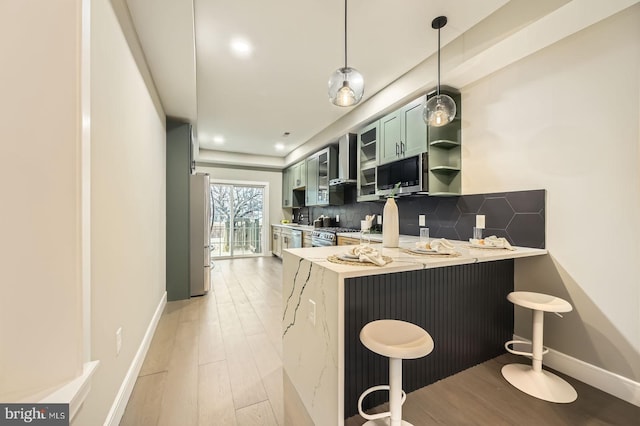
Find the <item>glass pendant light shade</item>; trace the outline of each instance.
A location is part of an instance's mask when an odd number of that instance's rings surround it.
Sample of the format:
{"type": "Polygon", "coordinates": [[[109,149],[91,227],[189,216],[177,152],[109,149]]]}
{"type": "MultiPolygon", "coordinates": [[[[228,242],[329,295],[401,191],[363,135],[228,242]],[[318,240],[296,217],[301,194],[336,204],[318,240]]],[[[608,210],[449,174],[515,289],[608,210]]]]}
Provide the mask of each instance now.
{"type": "Polygon", "coordinates": [[[438,48],[437,65],[438,69],[437,84],[437,91],[436,95],[430,98],[426,103],[423,110],[423,118],[428,126],[438,127],[446,125],[454,119],[456,115],[456,105],[454,100],[449,96],[440,93],[440,52],[441,48],[440,31],[447,23],[447,18],[444,16],[439,16],[432,21],[432,28],[438,30],[438,48]]]}
{"type": "Polygon", "coordinates": [[[343,107],[347,107],[355,105],[362,99],[364,91],[364,79],[361,73],[355,69],[347,66],[347,0],[345,0],[344,5],[344,66],[336,70],[330,77],[328,84],[328,93],[330,101],[335,105],[343,107]]]}
{"type": "Polygon", "coordinates": [[[423,111],[423,116],[424,120],[429,126],[438,127],[445,125],[452,121],[455,117],[456,113],[456,105],[454,100],[449,95],[440,94],[432,97],[428,100],[423,111]]]}
{"type": "Polygon", "coordinates": [[[343,67],[335,71],[331,76],[328,83],[328,92],[330,101],[335,105],[345,107],[356,105],[362,99],[364,91],[364,80],[360,72],[353,68],[347,67],[343,67]]]}

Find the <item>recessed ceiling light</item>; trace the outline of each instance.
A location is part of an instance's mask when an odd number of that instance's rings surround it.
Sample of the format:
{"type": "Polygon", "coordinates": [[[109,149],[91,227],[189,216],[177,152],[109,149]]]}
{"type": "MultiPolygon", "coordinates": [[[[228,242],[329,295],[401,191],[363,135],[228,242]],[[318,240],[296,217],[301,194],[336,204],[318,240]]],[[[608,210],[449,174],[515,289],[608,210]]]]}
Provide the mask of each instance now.
{"type": "Polygon", "coordinates": [[[276,143],[275,146],[276,150],[280,150],[278,151],[284,150],[285,146],[283,143],[276,143]]]}
{"type": "Polygon", "coordinates": [[[225,140],[223,136],[218,135],[213,137],[213,141],[214,143],[219,145],[224,144],[225,140]]]}
{"type": "Polygon", "coordinates": [[[237,57],[246,58],[252,54],[253,48],[250,42],[244,38],[236,37],[231,40],[230,46],[231,50],[237,57]]]}

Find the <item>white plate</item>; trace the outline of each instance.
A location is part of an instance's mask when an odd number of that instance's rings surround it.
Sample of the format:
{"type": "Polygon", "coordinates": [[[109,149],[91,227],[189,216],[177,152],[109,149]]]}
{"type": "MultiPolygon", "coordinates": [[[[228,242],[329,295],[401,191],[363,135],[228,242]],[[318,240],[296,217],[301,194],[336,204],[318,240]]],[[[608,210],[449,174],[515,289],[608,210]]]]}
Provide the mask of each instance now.
{"type": "Polygon", "coordinates": [[[501,247],[488,245],[484,245],[472,242],[471,241],[470,245],[472,248],[487,249],[509,249],[506,247],[501,247]]]}
{"type": "Polygon", "coordinates": [[[417,247],[409,249],[409,251],[410,251],[418,253],[429,253],[433,254],[434,253],[438,253],[437,250],[433,249],[429,249],[417,247]]]}
{"type": "Polygon", "coordinates": [[[358,255],[354,255],[349,253],[344,253],[340,255],[337,257],[350,260],[355,260],[359,259],[359,257],[358,255]]]}
{"type": "Polygon", "coordinates": [[[426,249],[422,249],[417,248],[413,249],[409,249],[408,251],[415,254],[427,254],[431,255],[448,256],[455,256],[459,254],[458,252],[448,253],[442,253],[432,249],[428,250],[426,249]]]}
{"type": "Polygon", "coordinates": [[[361,257],[356,254],[346,253],[342,253],[339,257],[341,256],[345,258],[346,259],[361,259],[359,258],[361,257]]]}

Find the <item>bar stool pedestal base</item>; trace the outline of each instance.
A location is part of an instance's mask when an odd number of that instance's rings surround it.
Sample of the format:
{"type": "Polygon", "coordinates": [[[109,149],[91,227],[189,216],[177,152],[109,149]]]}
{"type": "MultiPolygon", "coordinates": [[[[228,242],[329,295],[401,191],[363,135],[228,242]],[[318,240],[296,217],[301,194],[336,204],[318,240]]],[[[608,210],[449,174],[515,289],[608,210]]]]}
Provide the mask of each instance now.
{"type": "Polygon", "coordinates": [[[556,375],[548,371],[544,370],[537,372],[529,365],[519,364],[504,365],[501,371],[504,378],[512,385],[521,391],[535,397],[546,401],[558,403],[571,403],[577,399],[577,393],[573,387],[563,379],[556,375]]]}
{"type": "MultiPolygon", "coordinates": [[[[390,419],[388,416],[387,418],[374,420],[367,421],[367,422],[362,425],[364,426],[390,426],[390,419]]],[[[401,426],[412,426],[414,425],[406,421],[402,420],[401,422],[401,426]]]]}

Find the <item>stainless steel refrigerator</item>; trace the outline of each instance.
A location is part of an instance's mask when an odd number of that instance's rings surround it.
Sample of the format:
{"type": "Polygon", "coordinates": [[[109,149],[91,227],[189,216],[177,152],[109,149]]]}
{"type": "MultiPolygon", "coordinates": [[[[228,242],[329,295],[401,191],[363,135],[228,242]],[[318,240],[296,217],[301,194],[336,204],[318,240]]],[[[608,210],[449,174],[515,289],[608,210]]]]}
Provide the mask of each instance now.
{"type": "Polygon", "coordinates": [[[198,173],[190,176],[190,283],[191,296],[205,295],[210,289],[210,271],[211,267],[210,252],[210,234],[212,215],[209,174],[198,173]]]}

